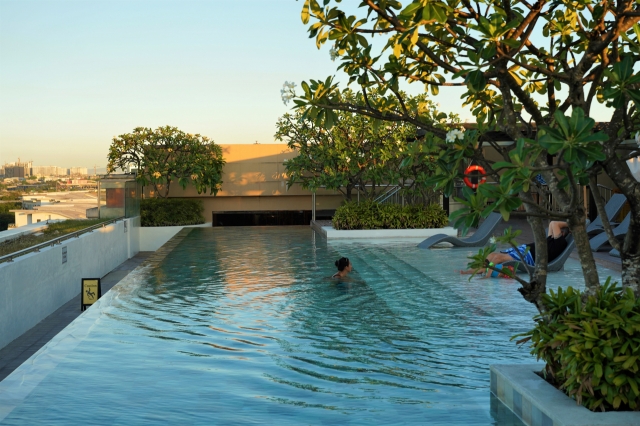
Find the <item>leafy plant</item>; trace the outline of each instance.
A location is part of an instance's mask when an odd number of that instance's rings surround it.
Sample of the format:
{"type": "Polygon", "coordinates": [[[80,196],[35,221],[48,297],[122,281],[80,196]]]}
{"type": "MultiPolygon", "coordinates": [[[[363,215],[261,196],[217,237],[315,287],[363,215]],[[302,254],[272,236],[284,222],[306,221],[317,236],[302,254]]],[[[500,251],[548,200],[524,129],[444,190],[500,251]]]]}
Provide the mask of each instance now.
{"type": "Polygon", "coordinates": [[[166,226],[179,226],[200,224],[204,223],[203,213],[204,209],[202,202],[200,200],[196,200],[173,198],[169,199],[161,198],[147,199],[141,200],[141,226],[145,227],[166,226]]]}
{"type": "MultiPolygon", "coordinates": [[[[275,139],[285,143],[299,154],[285,163],[289,186],[299,184],[305,189],[313,190],[323,187],[340,191],[347,200],[351,200],[353,192],[357,187],[361,194],[372,199],[391,185],[401,185],[405,195],[426,198],[434,192],[432,185],[424,183],[433,172],[433,156],[408,147],[416,138],[416,126],[406,123],[387,123],[348,111],[339,111],[332,120],[333,126],[330,130],[315,125],[313,117],[299,110],[294,114],[286,114],[278,120],[275,139]]],[[[420,120],[445,129],[460,121],[456,114],[448,115],[438,112],[437,105],[424,95],[407,98],[406,103],[417,110],[420,120]]],[[[366,100],[360,94],[347,89],[339,93],[343,99],[362,105],[367,102],[394,104],[397,109],[402,108],[394,97],[384,97],[372,92],[366,100]]]]}
{"type": "Polygon", "coordinates": [[[222,183],[222,169],[225,163],[222,154],[222,149],[211,140],[205,136],[190,134],[181,131],[175,127],[165,126],[153,130],[149,128],[137,127],[132,133],[124,134],[114,138],[109,149],[107,170],[109,174],[118,169],[126,170],[130,166],[135,166],[138,170],[137,180],[144,185],[152,184],[157,194],[162,197],[167,197],[172,182],[176,181],[184,189],[190,183],[194,185],[198,193],[205,192],[208,188],[211,194],[216,194],[222,183]]]}
{"type": "Polygon", "coordinates": [[[585,299],[584,295],[570,287],[564,292],[560,287],[557,293],[552,291],[543,297],[548,310],[544,315],[536,316],[536,328],[513,338],[525,336],[519,343],[531,341],[533,354],[547,363],[545,370],[547,376],[553,379],[570,397],[591,410],[629,410],[640,411],[640,301],[630,288],[622,289],[608,279],[598,290],[596,294],[585,299]]]}
{"type": "Polygon", "coordinates": [[[407,229],[440,228],[448,224],[448,220],[446,213],[439,204],[432,204],[428,206],[416,205],[401,206],[394,204],[381,204],[368,200],[359,203],[355,202],[347,202],[337,209],[332,221],[334,229],[341,230],[368,229],[407,229]]]}
{"type": "Polygon", "coordinates": [[[8,225],[15,222],[15,214],[10,212],[10,210],[19,209],[21,208],[21,203],[0,203],[0,231],[8,230],[8,225]]]}

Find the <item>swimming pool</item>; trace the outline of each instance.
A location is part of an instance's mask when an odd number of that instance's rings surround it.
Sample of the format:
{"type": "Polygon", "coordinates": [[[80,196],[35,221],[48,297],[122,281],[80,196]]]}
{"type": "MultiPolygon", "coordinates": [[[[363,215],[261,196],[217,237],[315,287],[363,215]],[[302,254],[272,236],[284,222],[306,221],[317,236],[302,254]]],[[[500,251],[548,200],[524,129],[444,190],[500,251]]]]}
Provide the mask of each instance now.
{"type": "MultiPolygon", "coordinates": [[[[471,250],[421,250],[410,244],[396,242],[328,244],[307,227],[265,228],[195,228],[165,258],[133,272],[4,381],[0,385],[0,422],[4,424],[234,424],[257,423],[290,424],[522,424],[489,395],[489,364],[533,362],[527,348],[517,348],[508,338],[531,327],[534,308],[522,299],[513,280],[469,280],[452,272],[464,265],[471,250]],[[339,284],[325,278],[334,272],[333,262],[342,255],[351,258],[353,281],[339,284]]],[[[580,284],[579,265],[572,260],[564,273],[552,274],[552,283],[580,284]]]]}

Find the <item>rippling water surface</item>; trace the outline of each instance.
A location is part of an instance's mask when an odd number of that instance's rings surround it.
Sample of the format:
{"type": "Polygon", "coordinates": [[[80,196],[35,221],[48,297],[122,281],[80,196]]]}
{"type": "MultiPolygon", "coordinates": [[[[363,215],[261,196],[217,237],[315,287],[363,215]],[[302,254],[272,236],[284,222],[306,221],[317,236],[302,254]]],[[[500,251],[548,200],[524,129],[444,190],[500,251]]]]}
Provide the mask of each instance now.
{"type": "MultiPolygon", "coordinates": [[[[534,309],[520,297],[515,281],[496,279],[470,281],[452,272],[465,265],[469,250],[418,250],[414,244],[329,244],[305,227],[279,228],[229,228],[195,229],[157,266],[135,271],[113,289],[110,301],[87,311],[97,309],[87,334],[68,351],[16,409],[3,419],[6,424],[235,424],[258,423],[281,424],[521,424],[490,397],[488,366],[493,363],[533,363],[527,348],[518,348],[508,338],[531,327],[534,309]],[[350,258],[355,269],[348,282],[326,279],[335,272],[334,261],[343,255],[350,258]]],[[[565,285],[571,276],[571,271],[560,277],[565,285]]],[[[76,322],[89,321],[83,314],[76,322]]]]}

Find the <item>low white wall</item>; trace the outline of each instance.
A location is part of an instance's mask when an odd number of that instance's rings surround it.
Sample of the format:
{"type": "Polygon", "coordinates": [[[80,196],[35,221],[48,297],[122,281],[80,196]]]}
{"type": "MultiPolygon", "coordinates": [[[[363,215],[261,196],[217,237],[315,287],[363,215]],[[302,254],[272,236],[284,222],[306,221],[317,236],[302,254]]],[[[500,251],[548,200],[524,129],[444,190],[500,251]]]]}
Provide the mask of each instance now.
{"type": "Polygon", "coordinates": [[[320,226],[316,223],[312,223],[311,227],[325,236],[328,240],[337,239],[367,239],[396,238],[427,238],[437,234],[443,234],[453,236],[457,236],[457,230],[452,227],[421,229],[382,229],[360,230],[336,230],[331,226],[320,226]]]}
{"type": "MultiPolygon", "coordinates": [[[[139,251],[137,222],[139,225],[139,218],[130,218],[65,241],[61,244],[45,248],[40,251],[16,258],[13,262],[0,263],[0,349],[38,323],[73,298],[79,295],[81,288],[81,278],[101,278],[139,251]],[[63,258],[62,252],[65,246],[67,251],[67,262],[62,264],[63,258]]],[[[81,302],[78,297],[78,310],[81,302]]]]}
{"type": "Polygon", "coordinates": [[[140,244],[139,251],[155,251],[168,241],[181,230],[186,227],[211,227],[213,223],[209,222],[200,225],[180,226],[152,227],[140,227],[139,230],[140,237],[139,238],[140,244]]]}

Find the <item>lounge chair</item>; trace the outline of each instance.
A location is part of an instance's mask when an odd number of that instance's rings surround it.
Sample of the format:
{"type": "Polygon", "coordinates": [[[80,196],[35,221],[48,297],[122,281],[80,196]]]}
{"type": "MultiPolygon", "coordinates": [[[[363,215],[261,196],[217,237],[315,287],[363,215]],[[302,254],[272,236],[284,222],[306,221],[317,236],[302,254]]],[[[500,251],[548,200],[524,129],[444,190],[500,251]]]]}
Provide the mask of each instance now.
{"type": "MultiPolygon", "coordinates": [[[[612,196],[605,206],[605,211],[608,219],[610,224],[620,212],[626,202],[626,197],[622,194],[613,194],[612,196]]],[[[604,232],[604,230],[601,217],[599,215],[594,221],[587,226],[587,234],[591,237],[599,234],[604,232]]]]}
{"type": "Polygon", "coordinates": [[[619,250],[615,249],[612,249],[609,253],[610,256],[616,257],[620,258],[621,256],[619,250]]]}
{"type": "MultiPolygon", "coordinates": [[[[590,246],[592,251],[596,252],[606,247],[609,242],[608,237],[606,232],[602,232],[589,240],[590,246]]],[[[629,213],[621,223],[613,229],[613,234],[619,241],[623,240],[629,228],[630,222],[631,213],[629,213]]]]}
{"type": "MultiPolygon", "coordinates": [[[[552,261],[548,263],[547,270],[549,272],[556,272],[562,270],[566,261],[575,247],[575,242],[571,234],[566,237],[567,246],[559,256],[552,261]]],[[[515,261],[505,262],[504,265],[517,266],[519,272],[528,272],[528,268],[534,268],[533,266],[529,266],[520,261],[515,261]]]]}
{"type": "Polygon", "coordinates": [[[429,248],[436,244],[444,242],[448,242],[458,247],[482,247],[487,243],[497,226],[502,220],[501,214],[493,212],[485,219],[472,236],[462,239],[444,234],[437,234],[430,237],[419,244],[418,247],[425,249],[429,248]]]}

